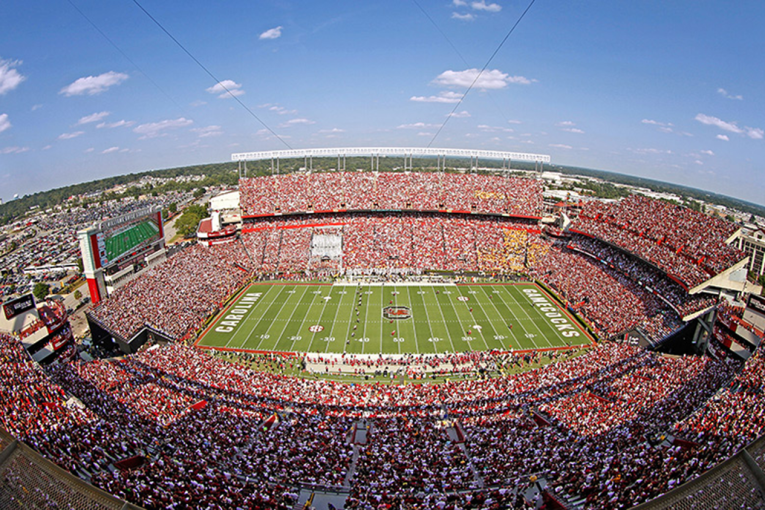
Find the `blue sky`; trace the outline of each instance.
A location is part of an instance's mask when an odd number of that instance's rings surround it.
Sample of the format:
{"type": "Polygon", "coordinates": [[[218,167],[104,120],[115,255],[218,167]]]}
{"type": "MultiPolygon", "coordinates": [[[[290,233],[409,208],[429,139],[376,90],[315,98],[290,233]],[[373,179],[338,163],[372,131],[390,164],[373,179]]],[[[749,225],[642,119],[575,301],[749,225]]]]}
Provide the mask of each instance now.
{"type": "Polygon", "coordinates": [[[25,2],[5,0],[0,18],[0,188],[1,199],[108,176],[146,170],[230,160],[230,153],[285,148],[348,146],[427,146],[505,150],[551,154],[554,163],[608,170],[693,186],[765,204],[765,64],[761,31],[765,20],[765,3],[752,1],[640,2],[537,0],[435,140],[434,135],[529,2],[502,0],[404,0],[387,2],[201,1],[138,1],[222,82],[216,83],[130,0],[104,2],[87,0],[25,2]],[[280,136],[278,140],[225,91],[224,86],[280,136]],[[115,44],[110,43],[77,9],[115,44]]]}

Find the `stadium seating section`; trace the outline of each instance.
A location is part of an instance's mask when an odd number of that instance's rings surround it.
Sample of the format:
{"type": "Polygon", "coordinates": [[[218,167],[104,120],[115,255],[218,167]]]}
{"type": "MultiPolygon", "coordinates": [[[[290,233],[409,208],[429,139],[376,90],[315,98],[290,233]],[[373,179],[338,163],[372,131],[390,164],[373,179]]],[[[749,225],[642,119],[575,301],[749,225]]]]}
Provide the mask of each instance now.
{"type": "MultiPolygon", "coordinates": [[[[92,311],[91,318],[110,331],[129,339],[147,325],[178,341],[194,334],[234,291],[253,278],[303,278],[307,272],[420,272],[428,269],[479,270],[488,273],[523,273],[549,286],[592,326],[603,341],[580,356],[563,358],[541,369],[493,378],[457,379],[441,384],[380,385],[349,384],[256,371],[177,342],[112,361],[64,362],[43,368],[31,362],[17,338],[0,334],[0,427],[62,468],[117,497],[147,508],[295,508],[300,485],[347,492],[346,508],[535,508],[528,491],[543,489],[539,498],[591,508],[627,508],[667,493],[732,457],[721,474],[697,487],[693,498],[678,497],[678,508],[710,508],[722,499],[740,505],[763,505],[750,467],[740,455],[765,429],[765,348],[760,348],[745,362],[696,356],[670,357],[618,342],[622,332],[637,329],[657,341],[683,327],[683,317],[718,305],[714,299],[687,294],[687,290],[740,261],[743,254],[725,244],[736,226],[673,205],[632,195],[618,203],[587,203],[574,227],[579,234],[553,239],[541,234],[533,218],[541,215],[541,186],[534,180],[457,174],[332,172],[243,179],[239,185],[246,215],[332,210],[363,211],[264,217],[247,222],[240,240],[232,244],[184,249],[120,289],[92,311]],[[334,260],[310,255],[315,234],[342,236],[342,254],[334,260]],[[448,209],[494,214],[475,215],[428,212],[448,209]]],[[[38,507],[69,504],[72,488],[45,472],[29,482],[36,462],[21,457],[2,465],[0,506],[38,507]]],[[[454,353],[439,361],[479,365],[490,358],[507,363],[516,359],[512,353],[454,353]]],[[[752,461],[765,468],[765,447],[750,448],[752,461]]],[[[722,307],[722,317],[732,320],[741,310],[722,307]]],[[[10,437],[0,433],[0,449],[10,448],[10,437]]]]}
{"type": "Polygon", "coordinates": [[[457,210],[499,214],[505,213],[517,216],[540,217],[542,209],[542,188],[540,182],[534,179],[499,177],[475,174],[423,173],[395,172],[328,172],[323,173],[288,174],[265,177],[245,178],[240,180],[240,202],[244,215],[254,215],[316,211],[351,210],[418,210],[422,211],[457,210]]]}

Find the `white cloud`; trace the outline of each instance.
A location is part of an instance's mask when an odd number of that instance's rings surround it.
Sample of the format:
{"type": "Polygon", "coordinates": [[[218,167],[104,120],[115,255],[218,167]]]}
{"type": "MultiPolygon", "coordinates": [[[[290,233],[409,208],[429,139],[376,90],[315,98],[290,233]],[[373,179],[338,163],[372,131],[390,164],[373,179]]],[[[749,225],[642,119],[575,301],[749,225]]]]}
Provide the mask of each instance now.
{"type": "Polygon", "coordinates": [[[197,107],[202,106],[207,104],[207,102],[201,100],[197,100],[190,103],[190,106],[195,107],[197,107]]]}
{"type": "Polygon", "coordinates": [[[654,155],[667,154],[672,154],[672,150],[664,150],[652,148],[648,148],[632,149],[630,147],[629,151],[638,154],[650,154],[654,155]]]}
{"type": "Polygon", "coordinates": [[[212,94],[218,94],[218,97],[222,99],[228,98],[234,96],[239,96],[245,93],[242,89],[242,85],[237,83],[232,80],[223,80],[213,86],[206,89],[206,91],[212,94]]]}
{"type": "Polygon", "coordinates": [[[554,148],[569,149],[573,149],[573,147],[569,145],[559,144],[550,144],[549,146],[554,148]]]}
{"type": "Polygon", "coordinates": [[[81,95],[85,94],[94,95],[101,93],[107,90],[111,87],[119,84],[128,79],[128,75],[123,73],[117,73],[112,71],[96,76],[89,76],[78,79],[74,82],[61,90],[59,93],[68,96],[81,95]]]}
{"type": "Polygon", "coordinates": [[[80,118],[76,125],[80,125],[100,121],[110,114],[107,110],[102,112],[94,113],[90,115],[80,118]]]}
{"type": "Polygon", "coordinates": [[[397,129],[421,129],[433,127],[437,126],[434,124],[427,124],[422,122],[418,122],[416,123],[408,124],[404,124],[397,126],[397,129]]]}
{"type": "Polygon", "coordinates": [[[270,40],[279,38],[282,34],[281,33],[283,26],[277,26],[277,27],[267,30],[260,34],[259,39],[262,40],[270,40]]]}
{"type": "Polygon", "coordinates": [[[211,125],[206,127],[201,128],[197,128],[191,129],[191,131],[197,133],[200,138],[210,137],[215,136],[219,136],[223,134],[222,129],[221,131],[221,126],[215,125],[211,125]]]}
{"type": "Polygon", "coordinates": [[[77,131],[75,132],[67,133],[63,133],[57,137],[61,140],[66,140],[75,138],[80,136],[85,133],[83,132],[85,131],[77,131]]]}
{"type": "Polygon", "coordinates": [[[694,119],[703,124],[715,126],[723,130],[738,134],[741,134],[753,139],[763,139],[765,136],[765,132],[763,129],[746,126],[743,128],[739,127],[735,122],[730,122],[722,120],[716,117],[699,113],[694,119]]]}
{"type": "Polygon", "coordinates": [[[110,123],[100,122],[96,127],[97,129],[108,128],[127,127],[131,126],[136,123],[133,121],[126,121],[125,119],[110,123]]]}
{"type": "Polygon", "coordinates": [[[192,124],[192,120],[183,117],[173,120],[169,119],[158,122],[142,124],[133,129],[134,132],[141,135],[140,139],[153,138],[167,135],[164,131],[188,126],[192,124]]]}
{"type": "Polygon", "coordinates": [[[563,131],[580,134],[582,134],[585,132],[583,130],[573,127],[577,124],[571,121],[563,121],[556,123],[556,126],[561,127],[563,131]]]}
{"type": "Polygon", "coordinates": [[[482,124],[477,126],[478,129],[483,131],[486,132],[514,132],[514,130],[510,128],[502,127],[495,126],[485,125],[482,124]]]}
{"type": "Polygon", "coordinates": [[[673,124],[671,123],[665,123],[654,120],[648,119],[643,119],[642,118],[641,123],[645,124],[661,126],[673,126],[673,124]]]}
{"type": "Polygon", "coordinates": [[[2,132],[12,127],[12,124],[10,123],[8,114],[3,113],[5,114],[0,114],[0,132],[2,132]]]}
{"type": "Polygon", "coordinates": [[[43,147],[42,150],[48,150],[52,148],[52,145],[47,145],[43,147]]]}
{"type": "Polygon", "coordinates": [[[457,7],[468,6],[467,1],[463,0],[452,0],[452,4],[457,7]]]}
{"type": "Polygon", "coordinates": [[[732,95],[727,92],[726,89],[722,88],[718,88],[717,92],[724,97],[728,99],[737,100],[743,100],[743,96],[741,95],[732,95]]]}
{"type": "Polygon", "coordinates": [[[715,137],[718,139],[724,141],[729,141],[729,137],[727,135],[719,134],[715,137]]]}
{"type": "Polygon", "coordinates": [[[280,125],[280,127],[288,127],[298,125],[306,125],[315,124],[315,121],[310,120],[305,118],[297,118],[295,119],[291,119],[280,125]]]}
{"type": "Polygon", "coordinates": [[[462,110],[464,111],[451,113],[447,116],[451,117],[456,118],[466,118],[471,116],[469,112],[465,110],[462,110]]]}
{"type": "Polygon", "coordinates": [[[510,124],[521,124],[522,122],[518,120],[508,120],[507,122],[510,124]]]}
{"type": "Polygon", "coordinates": [[[9,146],[11,147],[6,147],[1,150],[0,149],[0,153],[5,154],[16,154],[26,152],[30,150],[29,147],[9,146]]]}
{"type": "Polygon", "coordinates": [[[26,77],[22,75],[14,68],[22,63],[22,61],[16,60],[16,61],[0,59],[0,95],[3,95],[19,86],[26,78],[26,77]]]}
{"type": "Polygon", "coordinates": [[[285,108],[281,106],[277,105],[266,105],[268,108],[268,110],[276,113],[280,115],[293,115],[297,113],[297,110],[288,110],[285,108]]]}
{"type": "Polygon", "coordinates": [[[472,21],[475,19],[475,15],[468,13],[463,14],[456,12],[452,12],[451,18],[463,21],[472,21]]]}
{"type": "Polygon", "coordinates": [[[119,151],[120,149],[119,147],[113,146],[115,147],[111,147],[102,151],[102,154],[107,154],[119,151]]]}
{"type": "Polygon", "coordinates": [[[41,104],[36,104],[31,107],[31,111],[35,111],[43,107],[43,105],[41,104]]]}
{"type": "Polygon", "coordinates": [[[345,132],[345,130],[338,128],[332,128],[330,129],[324,129],[319,131],[319,133],[334,134],[341,133],[345,132]]]}
{"type": "Polygon", "coordinates": [[[699,122],[706,125],[712,125],[724,130],[739,134],[743,134],[743,130],[734,123],[724,121],[716,117],[710,116],[700,113],[694,118],[699,122]]]}
{"type": "Polygon", "coordinates": [[[479,76],[480,70],[474,68],[461,71],[446,70],[433,80],[434,84],[447,87],[453,87],[468,88],[475,82],[474,87],[482,90],[493,89],[500,89],[504,88],[509,84],[519,84],[528,85],[533,81],[523,76],[511,76],[496,69],[484,71],[476,82],[476,77],[479,76]]]}
{"type": "Polygon", "coordinates": [[[714,152],[710,150],[702,150],[701,153],[710,156],[714,156],[714,152]]]}
{"type": "Polygon", "coordinates": [[[501,11],[502,7],[498,4],[494,3],[486,4],[485,0],[478,1],[473,1],[470,6],[475,10],[490,12],[497,12],[501,11]]]}
{"type": "Polygon", "coordinates": [[[86,153],[90,153],[94,152],[95,149],[92,147],[89,148],[84,151],[86,153]]]}
{"type": "Polygon", "coordinates": [[[446,103],[453,104],[458,103],[464,95],[459,93],[450,91],[441,91],[438,96],[412,96],[409,101],[422,102],[446,103]]]}

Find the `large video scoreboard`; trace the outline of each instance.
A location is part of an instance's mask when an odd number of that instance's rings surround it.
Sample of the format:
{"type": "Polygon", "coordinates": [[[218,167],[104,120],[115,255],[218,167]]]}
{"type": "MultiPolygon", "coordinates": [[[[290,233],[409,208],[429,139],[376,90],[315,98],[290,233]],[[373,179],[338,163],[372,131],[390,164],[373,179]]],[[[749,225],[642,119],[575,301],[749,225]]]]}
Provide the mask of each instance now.
{"type": "Polygon", "coordinates": [[[163,247],[164,231],[160,207],[155,206],[137,210],[119,217],[103,221],[92,227],[78,232],[83,262],[83,268],[92,300],[95,303],[106,297],[106,289],[103,271],[119,270],[131,265],[137,260],[155,251],[153,247],[163,247]]]}

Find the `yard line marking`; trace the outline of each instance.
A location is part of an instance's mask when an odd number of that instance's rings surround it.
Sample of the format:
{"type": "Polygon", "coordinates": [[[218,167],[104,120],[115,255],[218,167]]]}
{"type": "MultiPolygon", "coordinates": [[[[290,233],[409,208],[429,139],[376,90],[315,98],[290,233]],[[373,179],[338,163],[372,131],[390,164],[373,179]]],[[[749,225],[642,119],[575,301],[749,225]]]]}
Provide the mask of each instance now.
{"type": "MultiPolygon", "coordinates": [[[[312,346],[317,334],[320,332],[318,331],[312,333],[311,340],[309,344],[308,348],[306,352],[312,352],[311,349],[312,346]]],[[[324,300],[323,306],[321,311],[319,315],[319,320],[320,322],[323,315],[329,300],[324,300]]],[[[314,294],[314,298],[312,298],[311,306],[313,306],[315,300],[317,296],[321,296],[321,293],[317,294],[314,294]]],[[[306,317],[309,316],[307,312],[306,317]]],[[[301,331],[302,329],[302,323],[301,325],[301,331]]],[[[331,287],[330,292],[331,294],[331,287]]]]}
{"type": "MultiPolygon", "coordinates": [[[[237,327],[236,331],[232,333],[231,337],[224,347],[228,348],[230,343],[237,337],[241,329],[242,324],[246,324],[251,318],[256,309],[263,305],[264,308],[263,313],[256,323],[260,322],[270,306],[270,303],[266,303],[265,297],[272,291],[274,286],[269,286],[269,289],[267,290],[250,310],[246,317],[241,321],[237,327]]],[[[240,350],[246,341],[247,342],[254,331],[254,326],[249,332],[245,339],[239,347],[240,350]]],[[[247,293],[251,291],[254,286],[252,284],[242,295],[239,299],[247,293]]],[[[235,308],[235,306],[231,306],[229,309],[235,308]]]]}
{"type": "MultiPolygon", "coordinates": [[[[539,333],[541,337],[547,341],[549,347],[553,345],[546,338],[544,334],[536,323],[536,322],[526,310],[524,307],[524,304],[530,305],[531,303],[521,303],[508,291],[507,293],[514,304],[517,305],[516,308],[522,311],[525,316],[530,320],[539,333]]],[[[534,349],[538,350],[541,348],[534,339],[537,336],[532,333],[521,323],[522,327],[526,333],[526,338],[530,339],[534,345],[534,349]],[[533,335],[535,336],[528,336],[533,335]]],[[[504,303],[504,298],[500,297],[503,301],[504,303]]]]}
{"type": "Polygon", "coordinates": [[[414,337],[415,347],[418,355],[421,354],[418,341],[416,329],[416,321],[414,320],[413,309],[413,304],[410,290],[410,286],[406,286],[408,297],[409,304],[410,308],[410,312],[412,313],[412,328],[414,337]]]}
{"type": "MultiPolygon", "coordinates": [[[[335,315],[332,321],[332,327],[326,337],[333,337],[334,328],[337,321],[337,317],[342,303],[342,295],[338,293],[339,299],[336,308],[335,315]]],[[[325,352],[328,352],[330,342],[326,341],[325,352]]],[[[334,286],[330,288],[330,292],[329,296],[332,296],[332,291],[336,288],[334,286]]],[[[325,298],[325,303],[329,303],[330,300],[325,298]]]]}
{"type": "MultiPolygon", "coordinates": [[[[483,332],[483,327],[479,326],[480,327],[476,328],[482,339],[485,345],[487,351],[491,350],[486,340],[485,336],[483,332]]],[[[491,319],[490,320],[481,307],[481,312],[486,316],[488,324],[495,333],[496,335],[496,332],[493,327],[491,319]]],[[[462,292],[462,286],[457,286],[460,296],[469,298],[471,296],[465,296],[462,292]]],[[[469,301],[464,301],[465,306],[470,310],[472,306],[468,305],[469,301]]],[[[480,304],[476,297],[476,303],[480,308],[480,304]]],[[[472,312],[469,311],[471,318],[475,319],[474,318],[472,312]]],[[[476,320],[472,321],[477,324],[476,320]]],[[[472,295],[478,295],[476,293],[472,295]]],[[[473,327],[471,325],[471,330],[473,327]]],[[[472,290],[472,286],[470,289],[472,290]]]]}
{"type": "MultiPolygon", "coordinates": [[[[285,320],[285,324],[276,342],[278,342],[284,334],[287,329],[291,323],[295,312],[298,308],[309,287],[308,286],[304,286],[303,294],[298,298],[298,302],[293,305],[293,308],[289,318],[285,320]]],[[[294,352],[294,345],[297,340],[293,340],[290,350],[294,352]]],[[[303,336],[301,335],[292,335],[295,336],[303,336]]],[[[274,348],[275,348],[277,344],[274,344],[274,348]]]]}
{"type": "MultiPolygon", "coordinates": [[[[452,340],[450,331],[446,327],[446,333],[452,348],[452,353],[457,353],[456,349],[452,340]]],[[[443,320],[446,324],[446,319],[440,304],[436,296],[435,301],[443,320]]],[[[434,293],[434,297],[435,296],[439,295],[434,293]]],[[[427,312],[427,304],[426,306],[426,314],[427,312]]],[[[435,290],[435,286],[433,289],[435,290]]],[[[423,299],[424,302],[424,296],[423,299]]],[[[460,326],[461,329],[461,323],[460,326]]]]}
{"type": "MultiPolygon", "coordinates": [[[[261,334],[261,338],[255,350],[260,350],[264,340],[266,340],[266,336],[270,337],[269,332],[274,325],[275,321],[273,319],[273,315],[270,320],[268,327],[265,332],[261,334]]],[[[281,305],[278,312],[276,313],[275,317],[280,316],[282,310],[289,299],[289,295],[281,305]]],[[[284,290],[289,286],[284,286],[280,292],[277,296],[277,300],[284,292],[284,290]]],[[[248,341],[250,336],[256,330],[254,326],[247,338],[248,341]]],[[[268,310],[275,304],[279,304],[273,300],[267,310],[268,310]]],[[[277,346],[274,344],[274,348],[277,346]]],[[[289,293],[289,290],[286,291],[289,293]]]]}

